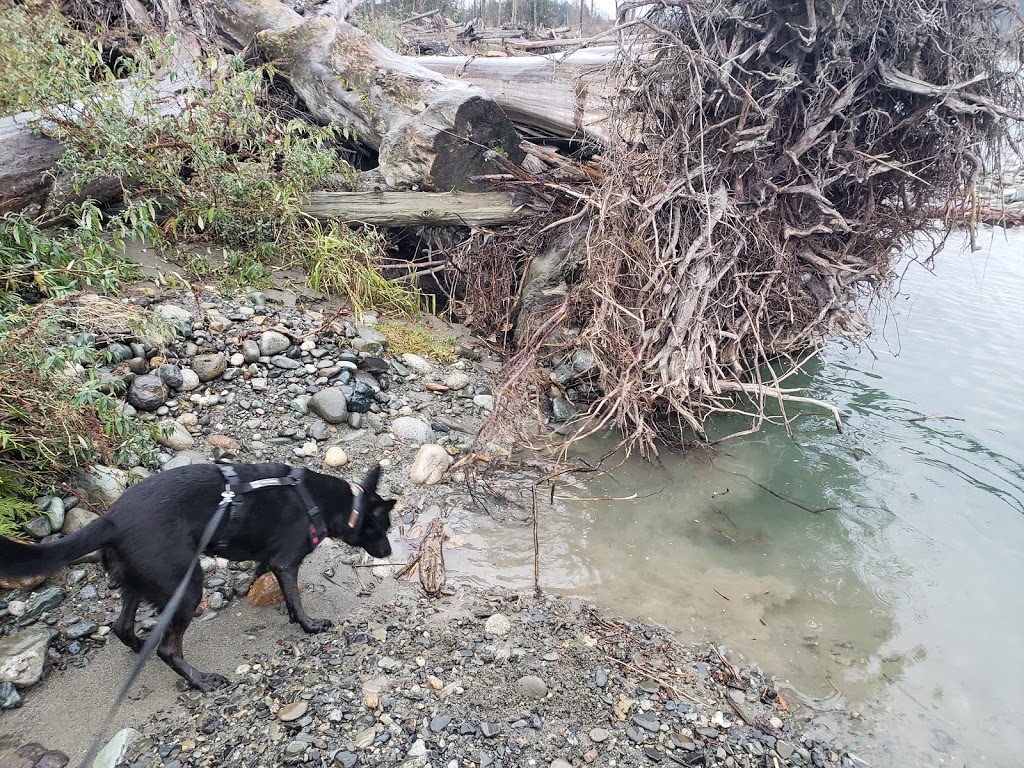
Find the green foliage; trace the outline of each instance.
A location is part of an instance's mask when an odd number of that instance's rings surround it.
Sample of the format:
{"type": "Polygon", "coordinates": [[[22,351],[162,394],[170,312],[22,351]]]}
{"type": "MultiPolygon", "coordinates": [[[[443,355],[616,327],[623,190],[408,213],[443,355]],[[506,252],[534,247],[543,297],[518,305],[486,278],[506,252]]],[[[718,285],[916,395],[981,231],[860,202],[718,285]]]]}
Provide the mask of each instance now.
{"type": "Polygon", "coordinates": [[[42,107],[71,103],[91,88],[95,81],[111,77],[111,73],[104,63],[102,49],[72,27],[60,12],[58,4],[49,0],[30,0],[0,11],[0,116],[36,110],[42,107]]]}
{"type": "Polygon", "coordinates": [[[0,338],[0,369],[5,372],[0,384],[0,527],[13,525],[20,519],[18,499],[46,492],[68,475],[98,461],[113,462],[148,460],[155,454],[152,436],[127,414],[119,400],[107,392],[99,375],[81,365],[93,361],[94,351],[87,344],[70,341],[74,317],[81,309],[67,302],[45,302],[23,312],[28,322],[0,338]],[[17,477],[16,486],[6,478],[17,477]]]}
{"type": "Polygon", "coordinates": [[[58,298],[87,287],[110,292],[120,281],[134,277],[135,268],[119,255],[118,248],[127,236],[137,236],[144,226],[128,224],[136,214],[129,209],[121,219],[114,219],[115,226],[105,231],[101,214],[93,203],[87,202],[71,211],[80,227],[49,234],[23,216],[11,214],[0,217],[0,330],[16,322],[16,314],[22,301],[33,302],[46,298],[58,298]]]}
{"type": "MultiPolygon", "coordinates": [[[[17,536],[20,532],[20,525],[38,512],[35,505],[31,500],[31,494],[17,481],[16,477],[6,472],[0,472],[0,536],[6,537],[17,536]]],[[[6,444],[8,437],[6,433],[0,430],[0,449],[6,444]]]]}

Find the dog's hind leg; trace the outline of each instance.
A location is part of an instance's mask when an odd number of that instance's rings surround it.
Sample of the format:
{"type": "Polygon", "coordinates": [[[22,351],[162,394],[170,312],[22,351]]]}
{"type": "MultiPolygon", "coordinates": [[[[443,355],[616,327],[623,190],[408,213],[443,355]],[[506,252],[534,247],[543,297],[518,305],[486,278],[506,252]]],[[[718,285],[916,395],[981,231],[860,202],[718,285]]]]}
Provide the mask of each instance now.
{"type": "Polygon", "coordinates": [[[280,566],[272,563],[271,568],[277,579],[286,604],[290,621],[299,624],[306,633],[317,633],[325,631],[333,627],[333,622],[327,619],[315,619],[308,616],[301,602],[297,583],[298,565],[286,565],[280,566]]]}
{"type": "Polygon", "coordinates": [[[209,692],[228,683],[228,679],[218,673],[202,673],[186,661],[183,656],[183,637],[193,617],[202,596],[202,573],[198,569],[193,575],[188,587],[157,649],[157,654],[164,662],[196,688],[204,692],[209,692]]]}
{"type": "Polygon", "coordinates": [[[112,628],[114,633],[128,648],[137,653],[142,649],[143,641],[135,632],[134,626],[136,613],[142,598],[126,587],[122,592],[122,605],[121,612],[112,628]]]}

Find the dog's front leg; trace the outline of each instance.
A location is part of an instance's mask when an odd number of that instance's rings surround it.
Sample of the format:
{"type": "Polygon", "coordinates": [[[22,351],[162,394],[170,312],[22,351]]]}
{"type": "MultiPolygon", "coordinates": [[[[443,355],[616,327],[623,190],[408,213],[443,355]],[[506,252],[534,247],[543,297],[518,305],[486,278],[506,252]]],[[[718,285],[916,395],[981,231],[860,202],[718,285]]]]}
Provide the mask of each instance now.
{"type": "Polygon", "coordinates": [[[317,633],[329,630],[334,623],[327,619],[315,619],[308,616],[301,602],[297,584],[298,566],[270,566],[278,581],[286,604],[290,621],[299,624],[306,633],[317,633]]]}

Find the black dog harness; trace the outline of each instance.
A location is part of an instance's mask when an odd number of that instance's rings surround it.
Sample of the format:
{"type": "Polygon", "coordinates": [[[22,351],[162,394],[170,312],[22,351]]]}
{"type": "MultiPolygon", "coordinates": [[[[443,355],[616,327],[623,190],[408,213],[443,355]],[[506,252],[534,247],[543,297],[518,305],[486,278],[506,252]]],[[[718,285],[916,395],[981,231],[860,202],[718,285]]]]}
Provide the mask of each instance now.
{"type": "MultiPolygon", "coordinates": [[[[249,482],[242,482],[232,466],[219,464],[217,466],[225,480],[225,488],[221,495],[221,501],[215,514],[221,517],[226,510],[227,517],[221,534],[217,538],[215,546],[224,546],[230,541],[242,519],[242,507],[235,498],[239,495],[266,488],[283,486],[294,488],[306,508],[306,512],[309,522],[309,537],[314,548],[328,535],[327,527],[320,509],[302,479],[307,469],[300,467],[292,468],[288,475],[253,480],[249,482]]],[[[350,483],[353,493],[352,511],[348,523],[349,528],[355,528],[359,518],[358,497],[363,488],[354,483],[350,483]]]]}

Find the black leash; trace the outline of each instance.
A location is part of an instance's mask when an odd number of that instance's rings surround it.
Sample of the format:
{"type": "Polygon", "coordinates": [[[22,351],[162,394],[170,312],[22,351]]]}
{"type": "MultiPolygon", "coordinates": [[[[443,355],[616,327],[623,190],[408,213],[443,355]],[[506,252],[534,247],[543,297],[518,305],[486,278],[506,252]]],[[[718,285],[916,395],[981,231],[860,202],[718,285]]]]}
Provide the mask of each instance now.
{"type": "Polygon", "coordinates": [[[119,709],[149,658],[163,637],[182,599],[201,556],[210,543],[233,499],[234,493],[230,490],[225,490],[222,494],[222,501],[204,529],[196,552],[185,575],[161,613],[160,619],[147,638],[127,679],[111,706],[95,738],[81,763],[79,768],[90,768],[107,731],[119,709]]]}

